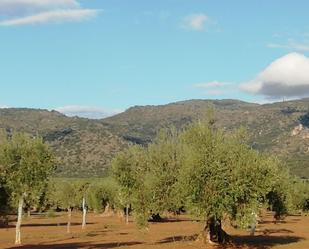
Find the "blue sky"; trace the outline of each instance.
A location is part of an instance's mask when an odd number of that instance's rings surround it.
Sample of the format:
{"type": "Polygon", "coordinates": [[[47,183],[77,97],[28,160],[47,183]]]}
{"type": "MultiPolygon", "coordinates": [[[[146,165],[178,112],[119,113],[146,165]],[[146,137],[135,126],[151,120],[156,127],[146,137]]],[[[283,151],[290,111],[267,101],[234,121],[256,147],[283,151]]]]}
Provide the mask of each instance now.
{"type": "Polygon", "coordinates": [[[236,1],[224,0],[158,0],[154,1],[136,0],[52,0],[0,0],[0,106],[57,109],[68,114],[74,114],[98,116],[123,110],[134,105],[162,104],[187,99],[216,99],[231,98],[254,102],[261,102],[279,99],[283,97],[294,98],[309,96],[309,18],[308,13],[309,1],[275,0],[236,1]]]}

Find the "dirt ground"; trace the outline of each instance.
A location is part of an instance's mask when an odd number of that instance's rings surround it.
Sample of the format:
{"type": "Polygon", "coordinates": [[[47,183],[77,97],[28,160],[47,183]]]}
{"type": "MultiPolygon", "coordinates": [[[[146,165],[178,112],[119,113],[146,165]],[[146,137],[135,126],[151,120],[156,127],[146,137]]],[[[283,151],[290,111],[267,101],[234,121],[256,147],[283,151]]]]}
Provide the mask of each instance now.
{"type": "Polygon", "coordinates": [[[35,215],[25,220],[22,227],[22,245],[18,247],[14,247],[15,228],[13,223],[8,227],[4,228],[0,228],[0,248],[46,249],[47,248],[117,248],[124,249],[128,248],[133,249],[181,249],[214,248],[227,249],[232,248],[251,249],[265,249],[269,248],[280,249],[309,249],[309,217],[303,216],[289,216],[283,221],[274,224],[270,214],[266,215],[257,227],[257,232],[255,236],[250,236],[248,231],[237,230],[230,228],[225,228],[232,237],[232,244],[219,247],[209,245],[205,246],[202,241],[197,239],[198,235],[202,228],[202,224],[185,217],[181,217],[164,222],[158,223],[151,223],[148,230],[141,231],[137,229],[135,225],[132,221],[127,225],[120,219],[116,216],[110,217],[105,217],[101,215],[91,214],[88,215],[88,224],[85,230],[81,229],[81,213],[74,213],[72,223],[71,234],[66,234],[66,215],[62,214],[54,218],[46,218],[45,216],[35,215]]]}

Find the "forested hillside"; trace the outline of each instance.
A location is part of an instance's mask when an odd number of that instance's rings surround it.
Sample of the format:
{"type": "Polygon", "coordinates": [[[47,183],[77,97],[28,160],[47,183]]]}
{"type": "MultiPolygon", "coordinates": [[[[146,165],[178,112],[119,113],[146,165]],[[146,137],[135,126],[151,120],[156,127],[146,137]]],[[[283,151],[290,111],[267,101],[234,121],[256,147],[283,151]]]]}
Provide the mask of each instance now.
{"type": "Polygon", "coordinates": [[[291,168],[293,173],[303,176],[309,177],[309,99],[304,99],[292,101],[280,102],[272,104],[258,105],[235,100],[223,100],[219,101],[203,100],[192,100],[173,103],[161,106],[137,106],[129,109],[125,112],[101,121],[108,126],[110,131],[130,141],[142,143],[147,143],[154,137],[158,129],[173,125],[180,128],[199,118],[202,119],[207,115],[209,108],[213,108],[215,115],[215,122],[217,126],[226,130],[231,130],[242,126],[246,128],[250,136],[250,142],[252,147],[259,150],[270,153],[274,153],[285,160],[291,168]]]}
{"type": "Polygon", "coordinates": [[[280,102],[272,104],[259,105],[235,100],[191,100],[178,102],[160,106],[139,106],[133,107],[122,113],[102,120],[92,120],[75,117],[71,118],[54,111],[30,109],[0,109],[0,127],[3,131],[10,132],[14,130],[42,136],[47,143],[51,145],[57,156],[58,160],[57,175],[62,176],[102,176],[110,165],[111,160],[117,152],[121,150],[129,143],[148,144],[154,137],[159,129],[173,126],[180,128],[197,119],[202,119],[206,116],[209,109],[213,109],[215,114],[215,125],[228,131],[242,126],[246,128],[250,137],[250,145],[254,148],[271,154],[275,154],[286,161],[294,174],[309,178],[309,99],[292,101],[280,102]]]}
{"type": "Polygon", "coordinates": [[[54,111],[27,109],[0,109],[0,128],[6,132],[21,131],[35,135],[38,134],[53,148],[58,160],[56,172],[58,176],[78,176],[83,177],[104,175],[106,169],[109,165],[112,158],[125,144],[123,140],[117,136],[109,132],[103,125],[98,122],[91,120],[79,118],[69,118],[64,115],[54,111]]]}

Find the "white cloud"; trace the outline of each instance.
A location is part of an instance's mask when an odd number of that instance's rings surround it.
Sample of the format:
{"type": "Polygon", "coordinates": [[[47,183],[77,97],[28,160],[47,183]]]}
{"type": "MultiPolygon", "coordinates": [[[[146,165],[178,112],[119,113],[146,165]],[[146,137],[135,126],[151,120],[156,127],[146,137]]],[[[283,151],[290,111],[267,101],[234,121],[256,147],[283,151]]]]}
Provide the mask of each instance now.
{"type": "Polygon", "coordinates": [[[296,42],[293,40],[289,40],[288,43],[284,44],[278,43],[271,43],[267,44],[267,47],[272,48],[280,48],[292,50],[297,51],[308,52],[309,50],[309,42],[305,42],[301,43],[302,42],[296,42]]]}
{"type": "Polygon", "coordinates": [[[16,26],[20,25],[39,24],[47,23],[52,22],[59,22],[72,21],[70,22],[77,21],[81,21],[91,17],[97,16],[98,10],[88,9],[71,9],[69,10],[57,10],[44,12],[37,14],[19,18],[12,19],[0,22],[0,26],[16,26]]]}
{"type": "Polygon", "coordinates": [[[81,21],[97,15],[100,10],[94,9],[90,9],[82,8],[77,0],[0,0],[0,26],[15,26],[20,25],[39,24],[52,22],[56,23],[70,21],[81,21]]]}
{"type": "Polygon", "coordinates": [[[228,82],[210,81],[212,82],[199,83],[194,85],[194,87],[199,88],[206,89],[213,88],[217,88],[226,86],[232,84],[228,82]]]}
{"type": "Polygon", "coordinates": [[[0,109],[3,109],[10,108],[6,105],[1,105],[0,103],[0,109]]]}
{"type": "Polygon", "coordinates": [[[71,116],[76,116],[93,119],[99,119],[115,115],[123,111],[118,109],[108,110],[103,108],[87,106],[70,105],[72,106],[67,106],[56,108],[55,110],[68,116],[73,117],[71,116]]]}
{"type": "Polygon", "coordinates": [[[201,31],[204,29],[205,25],[209,20],[209,18],[207,15],[203,14],[194,14],[189,16],[188,16],[184,18],[182,27],[186,29],[197,31],[201,31]]]}
{"type": "Polygon", "coordinates": [[[285,97],[289,98],[309,96],[309,58],[301,54],[297,53],[290,53],[278,59],[273,62],[264,70],[258,74],[256,78],[246,83],[241,85],[241,89],[250,93],[267,96],[265,97],[275,99],[285,97]]]}
{"type": "Polygon", "coordinates": [[[31,13],[42,10],[47,10],[63,8],[77,8],[81,5],[75,0],[0,0],[0,15],[20,15],[28,13],[31,13]]]}

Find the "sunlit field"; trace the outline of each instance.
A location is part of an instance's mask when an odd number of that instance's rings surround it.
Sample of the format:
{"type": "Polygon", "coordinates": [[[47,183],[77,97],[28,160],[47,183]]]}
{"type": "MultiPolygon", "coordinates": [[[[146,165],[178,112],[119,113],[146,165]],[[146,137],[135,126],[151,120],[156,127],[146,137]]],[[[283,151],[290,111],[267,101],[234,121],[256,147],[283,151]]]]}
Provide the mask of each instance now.
{"type": "MultiPolygon", "coordinates": [[[[199,237],[202,227],[201,223],[193,220],[186,216],[171,217],[161,222],[155,223],[150,223],[149,230],[140,230],[136,228],[136,224],[130,219],[129,225],[126,225],[124,219],[116,215],[92,214],[88,214],[88,223],[85,230],[81,230],[81,213],[74,212],[72,220],[72,227],[70,235],[66,233],[66,222],[67,218],[65,213],[55,213],[56,217],[50,218],[46,217],[46,214],[38,214],[26,219],[22,227],[23,231],[22,238],[22,246],[14,247],[15,226],[13,221],[8,227],[0,227],[0,248],[43,248],[133,248],[131,249],[156,248],[161,249],[165,248],[184,249],[207,248],[219,247],[209,245],[205,246],[199,237]]],[[[220,248],[244,248],[261,249],[272,248],[277,249],[284,248],[309,249],[309,232],[308,228],[309,216],[289,216],[282,221],[274,222],[272,214],[268,213],[259,222],[255,236],[249,236],[249,232],[245,230],[236,230],[230,227],[225,228],[231,236],[231,243],[220,248]]]]}

